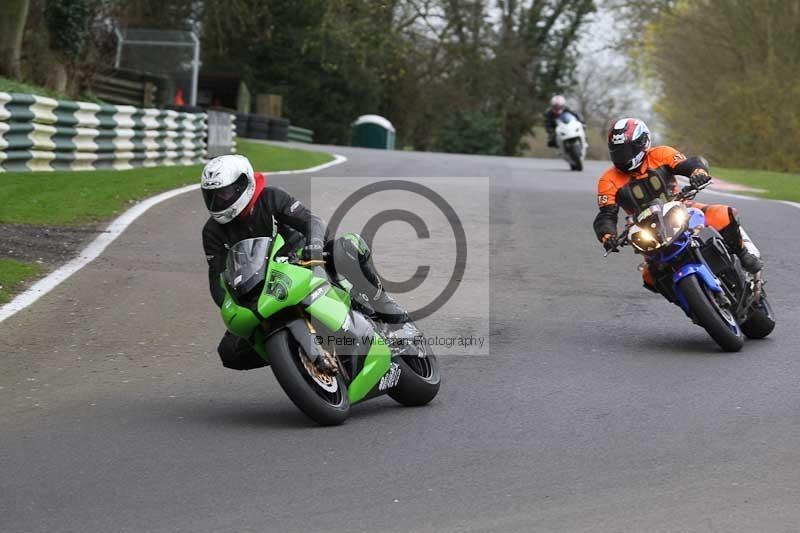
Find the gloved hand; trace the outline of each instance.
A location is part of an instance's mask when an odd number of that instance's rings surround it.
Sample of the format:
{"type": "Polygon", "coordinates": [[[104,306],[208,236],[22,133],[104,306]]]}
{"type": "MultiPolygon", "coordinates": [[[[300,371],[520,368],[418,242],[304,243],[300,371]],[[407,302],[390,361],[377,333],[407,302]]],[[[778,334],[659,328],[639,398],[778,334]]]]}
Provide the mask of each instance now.
{"type": "Polygon", "coordinates": [[[607,252],[619,252],[618,248],[619,244],[617,235],[609,234],[605,234],[602,239],[602,243],[604,247],[607,252]]]}
{"type": "Polygon", "coordinates": [[[307,260],[322,260],[323,256],[323,247],[322,242],[314,240],[316,241],[312,241],[303,248],[301,254],[302,259],[307,260]]]}
{"type": "Polygon", "coordinates": [[[689,178],[690,184],[693,188],[697,189],[711,181],[711,177],[707,173],[703,172],[699,172],[694,174],[689,178]]]}

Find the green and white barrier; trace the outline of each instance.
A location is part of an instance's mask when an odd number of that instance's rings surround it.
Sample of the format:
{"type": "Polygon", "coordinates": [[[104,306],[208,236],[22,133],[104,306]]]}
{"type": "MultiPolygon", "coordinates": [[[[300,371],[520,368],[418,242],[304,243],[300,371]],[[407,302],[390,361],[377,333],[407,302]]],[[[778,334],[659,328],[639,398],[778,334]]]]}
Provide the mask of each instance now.
{"type": "Polygon", "coordinates": [[[289,141],[311,143],[313,142],[313,132],[312,130],[294,126],[290,125],[288,129],[288,135],[287,140],[289,141]]]}
{"type": "Polygon", "coordinates": [[[102,168],[124,169],[145,166],[182,165],[202,162],[206,156],[207,117],[205,113],[186,113],[174,111],[61,100],[25,94],[0,92],[0,171],[82,170],[102,168]]]}

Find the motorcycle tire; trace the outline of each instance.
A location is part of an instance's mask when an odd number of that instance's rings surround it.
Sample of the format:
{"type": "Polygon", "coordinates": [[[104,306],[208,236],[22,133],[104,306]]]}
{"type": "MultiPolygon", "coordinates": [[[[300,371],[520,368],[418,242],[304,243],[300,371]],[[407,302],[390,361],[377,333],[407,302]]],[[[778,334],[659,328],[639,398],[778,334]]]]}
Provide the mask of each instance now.
{"type": "Polygon", "coordinates": [[[287,330],[281,330],[268,338],[265,347],[269,357],[272,370],[281,387],[293,403],[307,416],[322,426],[338,425],[344,422],[349,415],[350,403],[346,383],[340,374],[333,376],[336,391],[332,392],[324,389],[305,366],[304,361],[308,360],[301,346],[287,330]]]}
{"type": "Polygon", "coordinates": [[[581,159],[581,147],[579,141],[569,143],[566,147],[566,150],[571,162],[570,166],[573,171],[583,171],[583,162],[581,159]]]}
{"type": "Polygon", "coordinates": [[[696,275],[689,275],[678,282],[678,287],[684,297],[697,324],[704,328],[723,350],[730,352],[738,352],[744,345],[744,336],[740,327],[730,312],[720,308],[714,299],[701,284],[696,275]]]}
{"type": "Polygon", "coordinates": [[[776,324],[771,306],[767,300],[766,294],[762,293],[760,304],[753,309],[747,319],[741,324],[741,328],[744,335],[751,339],[762,339],[769,335],[774,329],[776,324]]]}
{"type": "Polygon", "coordinates": [[[252,130],[248,129],[246,137],[247,138],[263,140],[268,140],[268,132],[259,130],[252,130]]]}
{"type": "Polygon", "coordinates": [[[397,402],[405,406],[422,406],[433,400],[438,393],[441,382],[441,374],[436,357],[426,348],[426,354],[423,358],[416,355],[402,356],[394,360],[400,365],[401,371],[400,378],[397,385],[388,391],[388,395],[397,402]]]}

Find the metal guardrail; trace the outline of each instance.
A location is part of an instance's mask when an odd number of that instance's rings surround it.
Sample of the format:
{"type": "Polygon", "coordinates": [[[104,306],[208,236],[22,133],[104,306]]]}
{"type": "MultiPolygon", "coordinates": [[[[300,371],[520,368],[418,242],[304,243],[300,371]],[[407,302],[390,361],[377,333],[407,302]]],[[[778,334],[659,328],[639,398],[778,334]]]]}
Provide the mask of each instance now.
{"type": "Polygon", "coordinates": [[[288,129],[288,141],[309,143],[313,142],[313,132],[312,130],[294,126],[290,125],[288,129]]]}
{"type": "Polygon", "coordinates": [[[101,168],[122,169],[145,166],[178,165],[201,163],[206,157],[207,115],[203,113],[184,113],[176,111],[60,100],[26,94],[0,92],[0,171],[83,170],[101,168]]]}

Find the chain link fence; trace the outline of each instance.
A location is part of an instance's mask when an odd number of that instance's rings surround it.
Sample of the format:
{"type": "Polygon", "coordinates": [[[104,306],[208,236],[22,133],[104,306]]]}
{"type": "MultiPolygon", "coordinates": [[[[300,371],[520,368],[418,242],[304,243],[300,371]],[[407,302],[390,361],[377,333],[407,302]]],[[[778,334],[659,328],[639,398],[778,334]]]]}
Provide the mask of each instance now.
{"type": "Polygon", "coordinates": [[[196,34],[186,31],[173,31],[142,29],[117,29],[117,46],[115,67],[157,75],[165,78],[167,85],[163,90],[171,96],[170,103],[180,106],[195,106],[197,102],[197,89],[198,85],[200,44],[196,34]]]}

